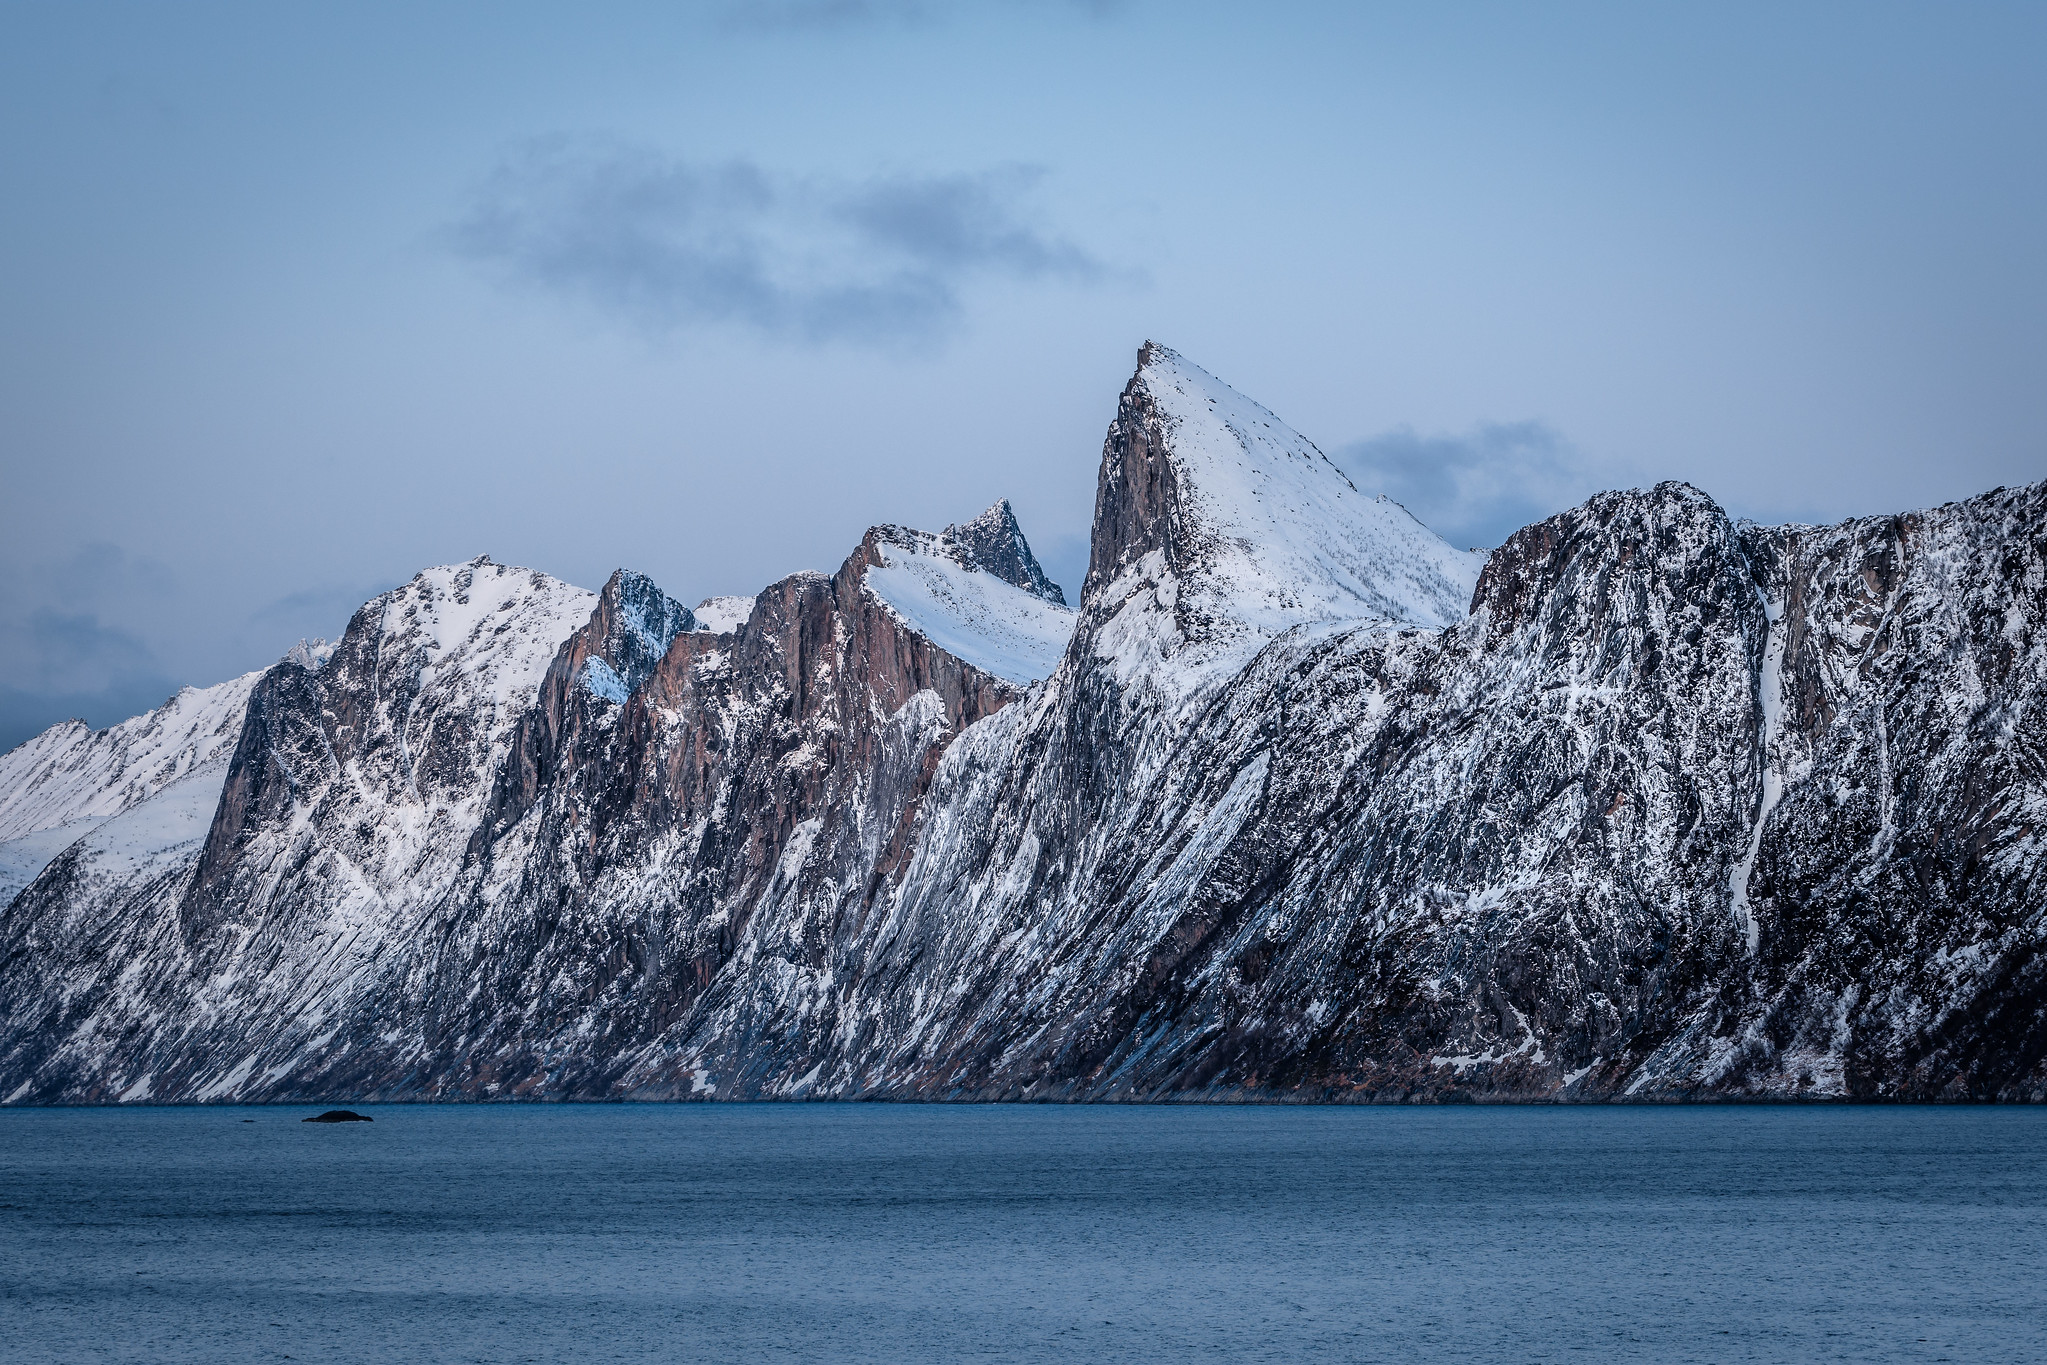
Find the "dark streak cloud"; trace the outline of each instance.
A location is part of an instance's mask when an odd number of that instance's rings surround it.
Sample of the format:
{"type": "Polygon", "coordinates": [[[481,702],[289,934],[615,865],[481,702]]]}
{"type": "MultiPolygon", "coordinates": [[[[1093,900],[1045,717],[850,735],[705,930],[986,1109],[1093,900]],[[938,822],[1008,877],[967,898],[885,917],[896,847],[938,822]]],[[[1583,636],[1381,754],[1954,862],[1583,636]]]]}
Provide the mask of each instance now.
{"type": "Polygon", "coordinates": [[[1025,279],[1048,277],[1092,281],[1101,275],[1100,265],[1072,243],[1048,237],[1019,221],[1017,208],[1043,173],[1025,168],[1010,168],[980,175],[880,179],[855,188],[841,196],[833,211],[869,242],[936,269],[965,271],[984,267],[1025,279]]]}
{"type": "MultiPolygon", "coordinates": [[[[961,0],[829,0],[746,0],[725,6],[721,16],[723,28],[735,32],[841,31],[877,27],[907,27],[941,23],[966,7],[961,0]]],[[[1127,0],[1010,0],[1010,9],[1079,13],[1090,18],[1103,19],[1127,8],[1127,0]]]]}
{"type": "Polygon", "coordinates": [[[1555,431],[1537,420],[1506,423],[1483,423],[1462,435],[1424,435],[1404,426],[1340,449],[1334,459],[1362,490],[1392,497],[1440,534],[1459,546],[1495,547],[1524,525],[1576,504],[1600,486],[1581,455],[1555,431]]]}
{"type": "Polygon", "coordinates": [[[39,607],[30,611],[25,621],[9,633],[26,646],[19,655],[36,681],[65,683],[152,671],[155,663],[150,649],[133,633],[103,624],[96,614],[39,607]]]}
{"type": "Polygon", "coordinates": [[[112,622],[132,620],[165,601],[176,587],[176,577],[162,561],[134,556],[115,545],[97,541],[55,560],[11,563],[0,578],[0,685],[30,690],[64,692],[95,689],[111,678],[160,677],[158,661],[139,635],[112,622]]]}
{"type": "Polygon", "coordinates": [[[947,176],[890,176],[857,181],[777,176],[746,161],[696,164],[608,138],[557,136],[529,143],[501,162],[478,191],[452,235],[459,252],[511,280],[582,299],[654,332],[737,324],[783,339],[880,345],[927,344],[944,334],[962,315],[961,290],[976,277],[1092,283],[1104,276],[1101,264],[1078,244],[1038,224],[1029,206],[1042,172],[1018,166],[947,176]]]}
{"type": "MultiPolygon", "coordinates": [[[[161,562],[99,542],[58,560],[15,566],[0,596],[0,753],[58,722],[77,717],[98,729],[159,706],[177,690],[178,682],[155,649],[127,622],[147,616],[173,578],[161,562]]],[[[357,607],[392,585],[364,583],[349,586],[330,584],[286,593],[251,612],[240,635],[248,658],[281,656],[297,638],[337,638],[357,607]]],[[[204,686],[224,680],[232,670],[223,668],[218,675],[185,680],[204,686]]]]}
{"type": "Polygon", "coordinates": [[[908,0],[752,0],[748,3],[729,4],[722,14],[723,27],[736,32],[764,32],[847,29],[882,24],[906,25],[930,22],[937,17],[933,6],[908,0]]]}
{"type": "Polygon", "coordinates": [[[172,599],[178,577],[160,560],[131,554],[113,544],[96,541],[54,560],[8,562],[0,568],[0,752],[51,725],[76,716],[99,728],[161,704],[177,687],[156,651],[131,625],[172,599]]]}

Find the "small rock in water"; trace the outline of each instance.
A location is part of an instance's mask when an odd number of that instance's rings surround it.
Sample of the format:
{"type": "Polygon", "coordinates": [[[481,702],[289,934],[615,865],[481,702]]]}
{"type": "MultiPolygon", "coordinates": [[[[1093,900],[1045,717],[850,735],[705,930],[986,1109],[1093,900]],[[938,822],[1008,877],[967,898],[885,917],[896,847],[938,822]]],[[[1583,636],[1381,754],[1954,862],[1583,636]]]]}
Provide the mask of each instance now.
{"type": "Polygon", "coordinates": [[[330,1110],[318,1115],[308,1117],[302,1122],[319,1123],[374,1122],[371,1117],[348,1110],[330,1110]]]}

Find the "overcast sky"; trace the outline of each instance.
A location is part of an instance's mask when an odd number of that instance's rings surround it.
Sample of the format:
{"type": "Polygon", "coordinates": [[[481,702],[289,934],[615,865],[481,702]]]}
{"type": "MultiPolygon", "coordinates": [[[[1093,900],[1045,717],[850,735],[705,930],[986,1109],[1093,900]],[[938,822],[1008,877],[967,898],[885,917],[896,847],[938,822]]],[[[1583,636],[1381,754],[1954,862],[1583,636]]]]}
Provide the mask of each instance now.
{"type": "Polygon", "coordinates": [[[1461,544],[1486,544],[1601,487],[1688,478],[1742,517],[1820,521],[1926,505],[2047,472],[2047,5],[1209,5],[1070,2],[388,6],[84,4],[0,4],[0,748],[73,713],[101,725],[275,658],[301,635],[336,635],[357,603],[424,566],[488,554],[593,587],[626,564],[690,602],[838,563],[873,521],[940,527],[1007,495],[1055,578],[1078,590],[1102,433],[1141,341],[1156,337],[1243,390],[1461,544]]]}

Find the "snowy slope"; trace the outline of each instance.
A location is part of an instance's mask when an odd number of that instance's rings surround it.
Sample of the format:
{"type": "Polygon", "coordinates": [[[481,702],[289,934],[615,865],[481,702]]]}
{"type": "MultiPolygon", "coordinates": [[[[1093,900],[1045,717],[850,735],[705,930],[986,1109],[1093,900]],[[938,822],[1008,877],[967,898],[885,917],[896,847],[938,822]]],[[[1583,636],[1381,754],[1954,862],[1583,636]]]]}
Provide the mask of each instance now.
{"type": "Polygon", "coordinates": [[[330,656],[292,656],[257,679],[232,758],[195,770],[74,842],[0,921],[0,962],[47,961],[51,981],[78,1009],[59,1027],[30,1014],[37,1002],[0,988],[0,1014],[48,1065],[94,1070],[102,1079],[91,1098],[138,1100],[184,1094],[215,1098],[294,1055],[322,1056],[329,1013],[411,958],[461,876],[465,851],[518,724],[563,640],[589,625],[597,596],[544,575],[479,560],[427,570],[359,610],[330,656]],[[119,1035],[160,1029],[174,1017],[178,1054],[134,1066],[112,1060],[119,1035]]]}
{"type": "MultiPolygon", "coordinates": [[[[109,818],[148,803],[176,783],[180,810],[217,799],[252,693],[264,673],[259,670],[206,689],[184,688],[157,710],[95,733],[76,720],[51,728],[0,757],[0,905],[11,899],[67,847],[109,818]],[[212,798],[200,793],[210,782],[212,798]]],[[[400,645],[417,670],[406,682],[426,699],[451,695],[488,702],[480,761],[501,747],[560,641],[588,618],[595,595],[531,571],[496,565],[484,557],[466,564],[434,567],[364,607],[377,638],[395,655],[400,645]]],[[[333,647],[322,642],[293,649],[290,660],[317,671],[333,656],[333,647]]],[[[401,753],[417,743],[401,720],[401,753]]]]}
{"type": "Polygon", "coordinates": [[[74,844],[82,865],[94,875],[112,879],[134,879],[136,874],[176,863],[183,856],[196,855],[213,819],[229,763],[224,759],[205,764],[161,788],[146,800],[99,824],[74,844]]]}
{"type": "MultiPolygon", "coordinates": [[[[350,835],[354,867],[320,888],[352,913],[380,917],[397,905],[413,906],[452,877],[519,721],[535,700],[541,680],[561,643],[590,620],[598,595],[529,569],[500,565],[483,556],[463,564],[430,568],[361,609],[330,661],[314,677],[329,699],[324,757],[291,777],[292,798],[312,823],[367,831],[367,837],[350,835]]],[[[287,859],[290,838],[281,838],[270,854],[287,859]]]]}
{"type": "Polygon", "coordinates": [[[1465,617],[1482,560],[1455,548],[1390,499],[1363,495],[1317,448],[1261,406],[1167,349],[1154,347],[1157,358],[1143,371],[1142,382],[1168,426],[1171,453],[1188,508],[1212,533],[1212,560],[1197,589],[1233,615],[1269,635],[1308,620],[1368,618],[1413,625],[1446,626],[1465,617]]]}
{"type": "Polygon", "coordinates": [[[1052,674],[1072,634],[1077,613],[967,563],[945,536],[883,527],[875,543],[883,563],[865,570],[865,590],[936,645],[987,673],[1023,686],[1052,674]]]}
{"type": "Polygon", "coordinates": [[[495,564],[485,555],[466,563],[424,569],[409,583],[364,608],[382,611],[377,636],[417,652],[425,665],[421,686],[449,680],[445,669],[460,672],[464,688],[504,707],[528,699],[560,642],[590,617],[597,595],[532,570],[495,564]]]}
{"type": "Polygon", "coordinates": [[[17,894],[36,879],[45,867],[69,846],[101,823],[101,818],[93,817],[69,822],[0,843],[0,907],[4,907],[17,894]]]}

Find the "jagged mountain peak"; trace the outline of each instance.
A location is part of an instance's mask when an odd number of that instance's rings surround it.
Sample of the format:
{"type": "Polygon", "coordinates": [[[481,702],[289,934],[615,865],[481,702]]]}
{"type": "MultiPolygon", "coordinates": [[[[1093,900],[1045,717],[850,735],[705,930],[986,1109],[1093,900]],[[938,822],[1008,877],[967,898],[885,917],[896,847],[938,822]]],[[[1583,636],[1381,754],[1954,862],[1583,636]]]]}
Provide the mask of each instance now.
{"type": "Polygon", "coordinates": [[[282,657],[281,661],[291,663],[310,671],[322,667],[335,650],[335,644],[323,638],[300,638],[282,657]]]}
{"type": "Polygon", "coordinates": [[[1147,341],[1105,441],[1084,607],[1100,625],[1098,649],[1130,669],[1167,656],[1184,656],[1192,671],[1205,675],[1235,671],[1262,643],[1296,626],[1322,621],[1377,621],[1442,627],[1466,615],[1481,560],[1454,548],[1393,501],[1363,494],[1310,442],[1260,405],[1161,344],[1147,341]]]}
{"type": "Polygon", "coordinates": [[[348,660],[363,642],[378,641],[385,650],[397,644],[420,651],[423,666],[459,655],[465,672],[495,667],[496,661],[517,659],[510,672],[522,686],[531,684],[559,641],[589,618],[598,595],[532,569],[498,564],[483,555],[468,562],[424,568],[405,584],[373,599],[359,610],[331,661],[348,660]]]}
{"type": "Polygon", "coordinates": [[[1576,508],[1563,510],[1514,533],[1487,556],[1473,599],[1473,610],[1491,616],[1494,635],[1525,623],[1566,577],[1573,561],[1612,558],[1626,564],[1640,553],[1707,563],[1735,543],[1736,527],[1713,498],[1687,482],[1665,481],[1652,487],[1601,492],[1576,508]]]}

